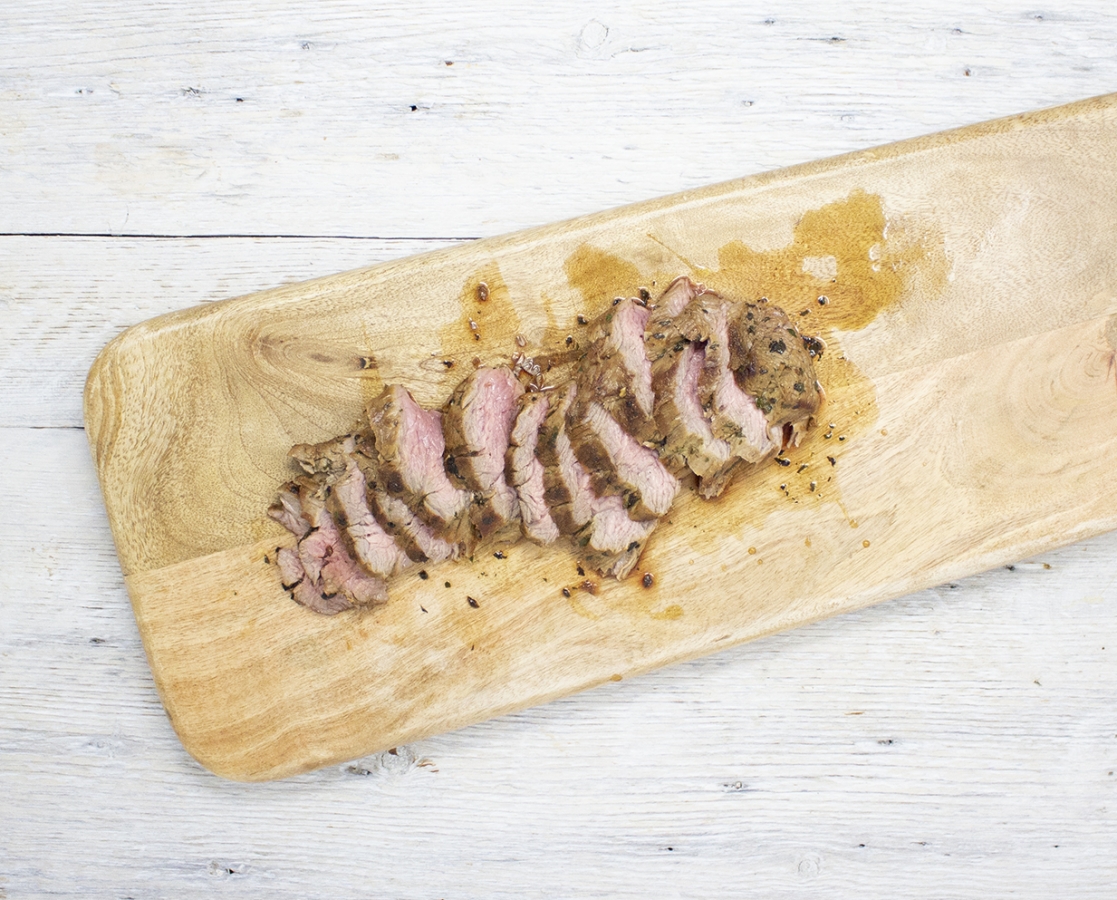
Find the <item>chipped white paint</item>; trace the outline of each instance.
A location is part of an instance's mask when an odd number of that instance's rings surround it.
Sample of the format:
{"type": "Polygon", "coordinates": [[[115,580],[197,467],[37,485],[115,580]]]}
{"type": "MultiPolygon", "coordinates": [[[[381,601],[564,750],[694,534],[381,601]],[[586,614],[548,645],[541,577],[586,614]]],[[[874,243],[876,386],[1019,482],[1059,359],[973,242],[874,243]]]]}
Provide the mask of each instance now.
{"type": "Polygon", "coordinates": [[[307,240],[0,237],[0,542],[0,895],[339,897],[953,896],[1106,897],[1117,880],[1117,535],[1105,536],[1029,562],[348,765],[272,785],[222,783],[186,758],[158,704],[128,606],[80,424],[80,384],[96,350],[124,326],[164,311],[434,247],[428,238],[492,234],[761,170],[1112,90],[1117,81],[1117,14],[1107,2],[1076,2],[1044,7],[807,2],[788,9],[720,2],[692,12],[667,3],[481,8],[434,2],[388,9],[340,1],[306,4],[59,4],[21,0],[0,11],[0,232],[311,235],[307,240]]]}

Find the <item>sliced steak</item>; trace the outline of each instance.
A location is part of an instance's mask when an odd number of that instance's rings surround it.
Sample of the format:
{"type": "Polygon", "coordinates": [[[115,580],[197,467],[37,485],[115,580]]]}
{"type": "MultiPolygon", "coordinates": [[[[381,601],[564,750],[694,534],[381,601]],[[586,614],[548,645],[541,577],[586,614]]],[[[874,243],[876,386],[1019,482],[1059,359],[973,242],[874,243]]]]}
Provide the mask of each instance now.
{"type": "Polygon", "coordinates": [[[525,536],[539,544],[550,544],[558,538],[559,531],[548,509],[545,497],[544,466],[536,456],[539,433],[548,412],[548,394],[540,392],[524,393],[518,400],[518,411],[511,434],[506,459],[506,469],[508,480],[515,489],[518,498],[522,532],[525,536]]]}
{"type": "Polygon", "coordinates": [[[723,377],[717,356],[719,343],[724,346],[722,321],[733,307],[714,292],[682,275],[665,290],[649,320],[646,341],[653,368],[657,426],[664,438],[659,453],[668,467],[679,473],[684,466],[699,477],[699,493],[707,499],[719,495],[743,460],[759,459],[769,444],[755,412],[731,385],[718,388],[718,377],[723,377]],[[732,440],[739,429],[755,436],[755,440],[732,440]],[[707,348],[712,340],[714,359],[707,361],[707,348]]]}
{"type": "Polygon", "coordinates": [[[633,568],[656,521],[635,521],[630,517],[621,497],[617,495],[600,496],[594,491],[590,475],[578,460],[566,432],[566,415],[577,395],[576,385],[571,384],[560,394],[554,395],[540,432],[537,455],[544,468],[544,496],[554,521],[560,531],[571,536],[587,564],[603,573],[622,578],[633,568]]]}
{"type": "Polygon", "coordinates": [[[352,555],[370,573],[386,578],[410,566],[411,560],[393,537],[377,519],[369,502],[370,491],[375,489],[375,452],[371,434],[358,432],[314,445],[302,444],[294,446],[289,454],[318,483],[331,488],[327,494],[327,508],[344,532],[352,555]]]}
{"type": "Polygon", "coordinates": [[[656,418],[664,440],[660,453],[662,461],[676,472],[688,469],[700,478],[699,490],[707,499],[720,493],[739,463],[728,442],[715,437],[703,410],[698,394],[699,379],[704,366],[705,353],[701,344],[683,341],[681,350],[663,357],[655,366],[656,418]]]}
{"type": "Polygon", "coordinates": [[[355,606],[373,606],[387,601],[387,586],[383,579],[367,572],[350,556],[341,532],[325,505],[330,488],[310,477],[304,476],[287,485],[280,493],[280,500],[269,512],[286,526],[293,519],[296,525],[292,532],[301,535],[296,549],[282,548],[277,552],[277,560],[284,589],[289,591],[296,602],[322,613],[333,614],[355,606]]]}
{"type": "Polygon", "coordinates": [[[703,366],[698,378],[698,396],[714,437],[725,441],[730,445],[733,455],[748,463],[755,463],[776,452],[782,443],[779,439],[773,440],[772,428],[752,397],[739,386],[730,367],[729,320],[733,305],[713,293],[699,294],[673,321],[681,335],[691,341],[701,341],[704,346],[703,366]]]}
{"type": "Polygon", "coordinates": [[[544,467],[544,497],[551,516],[560,531],[565,534],[574,534],[591,519],[591,499],[593,495],[589,476],[578,461],[566,432],[566,415],[577,392],[577,385],[569,384],[563,391],[552,394],[546,417],[540,430],[536,451],[537,457],[544,467]]]}
{"type": "Polygon", "coordinates": [[[478,368],[462,382],[447,401],[442,420],[443,433],[446,441],[446,465],[452,476],[460,480],[461,486],[475,493],[470,518],[477,534],[482,540],[492,537],[513,539],[519,532],[510,533],[510,526],[516,526],[520,518],[519,503],[515,489],[507,481],[505,471],[511,433],[523,387],[509,368],[478,368]]]}
{"type": "Polygon", "coordinates": [[[460,543],[470,539],[468,515],[473,493],[454,487],[444,469],[445,445],[439,412],[423,410],[405,388],[390,384],[368,407],[369,420],[375,440],[377,468],[381,482],[389,494],[400,499],[440,537],[452,543],[460,543]]]}
{"type": "Polygon", "coordinates": [[[350,556],[341,532],[325,504],[324,491],[304,482],[300,486],[300,498],[304,515],[313,528],[298,544],[298,555],[307,577],[321,584],[323,598],[330,599],[335,595],[343,595],[354,606],[370,606],[387,601],[387,586],[383,579],[367,572],[350,556]]]}
{"type": "Polygon", "coordinates": [[[334,484],[330,499],[330,507],[347,536],[355,558],[371,573],[387,578],[409,567],[411,560],[392,536],[375,517],[369,502],[370,483],[353,455],[346,460],[345,474],[334,484]]]}
{"type": "Polygon", "coordinates": [[[567,417],[567,433],[578,460],[590,475],[594,492],[600,496],[619,495],[633,520],[644,521],[660,517],[668,511],[678,491],[678,481],[667,469],[653,450],[641,445],[613,419],[602,405],[594,401],[582,405],[580,392],[567,417]]]}
{"type": "Polygon", "coordinates": [[[593,340],[576,371],[579,395],[587,403],[593,401],[598,403],[631,434],[642,440],[655,440],[654,403],[651,367],[644,346],[644,336],[650,310],[635,299],[625,298],[618,301],[597,322],[591,336],[593,340]]]}
{"type": "Polygon", "coordinates": [[[377,519],[400,546],[408,558],[416,562],[430,562],[435,563],[458,558],[463,545],[449,542],[440,537],[399,498],[393,496],[376,483],[368,493],[370,505],[377,519]]]}
{"type": "Polygon", "coordinates": [[[668,287],[650,312],[645,331],[645,349],[652,368],[654,392],[655,369],[657,362],[664,357],[682,350],[685,341],[700,339],[689,337],[697,330],[690,317],[681,316],[695,298],[702,296],[714,302],[721,297],[703,285],[693,283],[687,276],[679,276],[668,287]]]}
{"type": "Polygon", "coordinates": [[[815,376],[813,359],[821,355],[824,346],[818,338],[804,338],[782,308],[765,303],[758,304],[742,303],[736,306],[729,320],[729,363],[741,388],[752,396],[772,427],[784,433],[784,442],[797,445],[813,417],[818,415],[824,403],[824,393],[815,376]]]}
{"type": "Polygon", "coordinates": [[[346,457],[354,451],[356,444],[356,436],[350,433],[316,444],[295,444],[287,455],[295,461],[304,472],[325,484],[332,484],[345,473],[346,465],[346,457]]]}
{"type": "Polygon", "coordinates": [[[311,526],[302,516],[301,504],[296,491],[292,485],[286,485],[278,494],[277,501],[268,508],[268,516],[284,527],[299,539],[305,536],[311,526]]]}
{"type": "Polygon", "coordinates": [[[316,612],[332,615],[353,607],[346,597],[340,594],[329,597],[324,596],[320,584],[313,582],[307,578],[296,548],[280,548],[277,552],[277,564],[280,571],[282,588],[298,603],[316,612]]]}

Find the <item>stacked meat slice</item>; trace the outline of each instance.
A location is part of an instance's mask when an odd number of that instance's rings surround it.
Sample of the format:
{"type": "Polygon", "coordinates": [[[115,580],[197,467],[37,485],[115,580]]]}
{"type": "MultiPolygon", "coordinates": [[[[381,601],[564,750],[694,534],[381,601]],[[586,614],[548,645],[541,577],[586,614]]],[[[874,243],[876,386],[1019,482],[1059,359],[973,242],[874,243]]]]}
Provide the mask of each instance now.
{"type": "Polygon", "coordinates": [[[316,445],[298,445],[290,451],[303,473],[284,487],[268,513],[296,536],[296,546],[279,550],[276,559],[284,587],[298,603],[325,614],[386,602],[388,578],[416,564],[440,562],[469,554],[480,544],[525,538],[546,545],[566,536],[582,563],[621,579],[633,569],[658,521],[668,512],[683,484],[692,483],[705,499],[719,495],[736,472],[797,444],[824,402],[812,362],[823,350],[820,340],[802,336],[780,308],[765,301],[734,303],[680,276],[653,306],[641,299],[620,299],[591,327],[584,351],[554,384],[538,384],[539,368],[477,367],[453,393],[442,411],[423,409],[401,385],[390,385],[368,406],[367,419],[353,433],[316,445]],[[525,370],[534,377],[526,387],[519,379],[525,370]]]}

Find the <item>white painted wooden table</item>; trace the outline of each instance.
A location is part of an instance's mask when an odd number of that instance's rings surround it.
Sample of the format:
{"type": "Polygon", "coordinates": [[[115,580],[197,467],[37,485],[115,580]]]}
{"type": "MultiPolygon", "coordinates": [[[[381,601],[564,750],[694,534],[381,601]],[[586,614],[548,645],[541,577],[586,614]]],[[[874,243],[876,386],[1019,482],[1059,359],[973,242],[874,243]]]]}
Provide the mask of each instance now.
{"type": "Polygon", "coordinates": [[[81,383],[97,350],[124,327],[161,312],[901,138],[1117,90],[1117,13],[1109,1],[1051,3],[708,3],[697,13],[668,2],[492,4],[78,2],[11,0],[0,7],[0,742],[0,897],[438,897],[1115,897],[1117,880],[1117,535],[1104,536],[1022,564],[347,765],[269,785],[235,785],[206,773],[184,753],[159,705],[130,611],[80,424],[81,383]]]}

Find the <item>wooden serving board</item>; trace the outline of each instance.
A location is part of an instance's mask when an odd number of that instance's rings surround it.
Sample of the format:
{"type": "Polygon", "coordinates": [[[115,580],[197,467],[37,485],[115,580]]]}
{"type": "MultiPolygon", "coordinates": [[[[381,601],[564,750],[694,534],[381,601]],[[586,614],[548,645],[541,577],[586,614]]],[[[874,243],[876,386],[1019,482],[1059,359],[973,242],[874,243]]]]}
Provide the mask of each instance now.
{"type": "Polygon", "coordinates": [[[218,775],[247,780],[277,778],[382,749],[1001,564],[1117,526],[1117,95],[889,146],[161,317],[128,330],[104,349],[90,372],[85,400],[88,434],[130,596],[161,698],[187,750],[218,775]],[[501,560],[488,553],[400,577],[380,609],[325,618],[294,605],[280,587],[273,553],[290,538],[264,516],[296,442],[321,440],[349,428],[385,382],[402,382],[425,404],[440,404],[473,363],[506,360],[522,334],[531,349],[554,348],[619,295],[660,288],[681,272],[739,299],[768,296],[829,343],[819,375],[830,397],[824,420],[783,467],[773,464],[741,480],[715,503],[684,496],[656,532],[635,576],[621,583],[582,578],[570,549],[513,544],[501,560]],[[480,280],[490,286],[488,303],[476,299],[480,280]]]}

